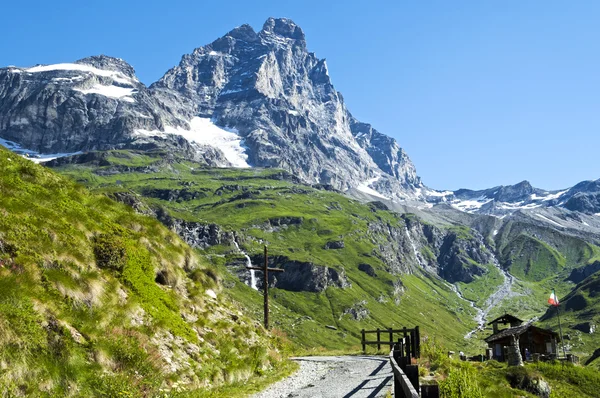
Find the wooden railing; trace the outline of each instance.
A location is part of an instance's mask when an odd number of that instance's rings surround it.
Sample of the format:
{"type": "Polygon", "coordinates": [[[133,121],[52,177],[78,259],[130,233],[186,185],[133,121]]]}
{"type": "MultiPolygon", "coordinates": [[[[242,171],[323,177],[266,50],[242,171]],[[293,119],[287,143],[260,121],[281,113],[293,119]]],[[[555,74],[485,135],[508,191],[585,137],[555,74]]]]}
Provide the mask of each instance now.
{"type": "Polygon", "coordinates": [[[416,379],[417,377],[417,385],[416,389],[415,386],[408,376],[404,372],[398,363],[397,358],[397,353],[400,352],[396,350],[392,350],[389,355],[390,361],[394,376],[394,398],[419,398],[418,383],[418,367],[415,365],[413,366],[417,368],[416,379]]]}
{"type": "MultiPolygon", "coordinates": [[[[403,329],[396,331],[389,329],[386,330],[389,336],[395,332],[402,333],[403,337],[399,338],[396,343],[392,343],[392,348],[389,355],[390,362],[394,376],[394,397],[399,398],[439,398],[439,389],[437,385],[420,385],[419,380],[419,370],[415,360],[420,357],[420,348],[419,327],[413,329],[403,329]]],[[[363,342],[373,344],[382,343],[378,337],[378,342],[367,342],[364,337],[366,333],[370,333],[370,331],[364,331],[363,336],[363,342]]]]}
{"type": "Polygon", "coordinates": [[[361,341],[363,353],[366,353],[366,345],[377,345],[378,352],[380,350],[382,345],[387,346],[391,350],[396,342],[394,338],[394,334],[401,334],[401,338],[398,339],[398,341],[402,340],[405,347],[407,347],[408,356],[418,358],[420,357],[420,336],[419,327],[417,326],[413,329],[409,329],[405,327],[404,328],[395,330],[391,328],[384,329],[368,330],[362,329],[361,334],[361,341]],[[376,334],[376,340],[372,340],[370,341],[366,339],[366,334],[376,334]]]}

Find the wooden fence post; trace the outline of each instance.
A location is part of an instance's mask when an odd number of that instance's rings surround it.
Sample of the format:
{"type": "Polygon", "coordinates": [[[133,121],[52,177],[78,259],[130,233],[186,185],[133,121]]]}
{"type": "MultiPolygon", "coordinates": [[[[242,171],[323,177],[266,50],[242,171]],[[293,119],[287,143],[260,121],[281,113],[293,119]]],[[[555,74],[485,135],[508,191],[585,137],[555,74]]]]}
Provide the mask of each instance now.
{"type": "Polygon", "coordinates": [[[411,357],[415,357],[416,358],[416,336],[416,330],[412,330],[411,333],[411,357]]]}
{"type": "Polygon", "coordinates": [[[377,345],[378,353],[381,349],[381,345],[380,334],[380,330],[381,329],[377,328],[377,345]]]}
{"type": "Polygon", "coordinates": [[[440,396],[439,390],[439,386],[437,385],[421,385],[421,398],[439,398],[440,396]]]}
{"type": "MultiPolygon", "coordinates": [[[[404,392],[402,388],[401,383],[397,378],[395,373],[393,371],[394,377],[393,376],[394,382],[394,397],[404,397],[404,392]]],[[[402,355],[402,351],[400,350],[401,344],[400,340],[399,338],[397,347],[394,347],[393,354],[393,358],[396,363],[399,364],[398,358],[402,355]]]]}
{"type": "Polygon", "coordinates": [[[416,340],[415,358],[420,358],[420,333],[419,326],[416,326],[415,329],[415,342],[416,340]]]}
{"type": "Polygon", "coordinates": [[[394,348],[393,347],[394,342],[393,341],[393,335],[392,328],[388,328],[389,335],[389,339],[390,349],[394,348]]]}
{"type": "Polygon", "coordinates": [[[362,339],[361,339],[363,354],[367,353],[366,352],[365,335],[365,329],[362,329],[362,339]]]}
{"type": "Polygon", "coordinates": [[[404,372],[413,386],[417,392],[418,394],[420,390],[419,379],[418,366],[416,365],[412,365],[408,364],[404,370],[404,372]]]}

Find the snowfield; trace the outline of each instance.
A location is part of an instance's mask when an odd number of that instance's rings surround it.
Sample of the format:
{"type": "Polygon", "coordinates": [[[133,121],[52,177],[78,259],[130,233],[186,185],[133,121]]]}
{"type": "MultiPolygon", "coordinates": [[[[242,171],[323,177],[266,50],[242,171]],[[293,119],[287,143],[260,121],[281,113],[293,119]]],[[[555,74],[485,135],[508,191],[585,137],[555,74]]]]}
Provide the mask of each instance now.
{"type": "Polygon", "coordinates": [[[208,118],[204,118],[194,117],[189,123],[191,129],[187,130],[181,127],[175,128],[169,126],[165,127],[165,131],[155,130],[151,131],[140,129],[136,130],[135,134],[141,136],[157,136],[159,137],[171,134],[181,136],[192,143],[209,146],[219,149],[233,167],[242,168],[247,168],[251,167],[247,162],[247,158],[246,149],[243,145],[243,140],[235,129],[230,129],[217,126],[208,118]]]}

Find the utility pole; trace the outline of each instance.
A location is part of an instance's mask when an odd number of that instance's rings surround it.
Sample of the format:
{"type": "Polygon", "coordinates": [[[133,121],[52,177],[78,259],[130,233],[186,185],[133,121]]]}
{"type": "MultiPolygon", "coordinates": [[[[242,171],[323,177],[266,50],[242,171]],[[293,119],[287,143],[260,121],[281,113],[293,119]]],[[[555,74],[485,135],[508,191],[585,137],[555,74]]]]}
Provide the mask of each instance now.
{"type": "Polygon", "coordinates": [[[268,288],[268,272],[284,272],[284,269],[274,268],[268,268],[268,250],[266,244],[264,247],[264,267],[247,267],[247,269],[252,270],[256,270],[263,271],[264,275],[263,291],[264,299],[264,325],[265,329],[269,329],[269,311],[268,288]]]}

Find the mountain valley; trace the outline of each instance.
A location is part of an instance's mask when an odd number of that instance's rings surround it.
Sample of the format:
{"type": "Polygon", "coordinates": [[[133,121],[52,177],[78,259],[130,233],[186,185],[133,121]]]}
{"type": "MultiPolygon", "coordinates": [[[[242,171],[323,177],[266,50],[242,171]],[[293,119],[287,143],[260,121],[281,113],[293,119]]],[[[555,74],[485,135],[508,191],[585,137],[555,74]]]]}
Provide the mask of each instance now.
{"type": "Polygon", "coordinates": [[[135,396],[229,391],[258,378],[256,389],[293,370],[286,358],[293,353],[359,352],[361,329],[420,326],[424,336],[456,351],[483,352],[490,319],[508,313],[556,330],[556,310],[546,302],[553,288],[562,301],[561,314],[568,351],[587,359],[599,348],[600,179],[555,191],[534,188],[528,181],[481,190],[439,191],[424,184],[407,154],[394,139],[353,117],[331,81],[326,62],[308,50],[303,30],[288,18],[269,18],[258,33],[248,24],[236,28],[209,44],[195,49],[150,86],[143,85],[125,60],[99,55],[64,64],[0,68],[0,144],[12,151],[0,147],[0,285],[0,387],[16,395],[116,395],[121,389],[135,396]],[[269,277],[273,331],[261,327],[263,272],[247,270],[247,266],[264,263],[263,246],[269,247],[269,265],[286,271],[269,277]]]}

